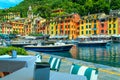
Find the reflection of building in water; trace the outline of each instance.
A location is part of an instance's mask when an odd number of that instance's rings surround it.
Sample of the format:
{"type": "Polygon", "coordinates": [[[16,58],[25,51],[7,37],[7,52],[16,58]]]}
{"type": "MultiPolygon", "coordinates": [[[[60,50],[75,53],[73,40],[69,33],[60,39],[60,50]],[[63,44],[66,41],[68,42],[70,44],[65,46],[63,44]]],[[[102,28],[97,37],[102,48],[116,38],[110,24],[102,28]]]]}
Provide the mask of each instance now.
{"type": "Polygon", "coordinates": [[[107,48],[109,55],[108,54],[109,62],[110,64],[114,66],[119,64],[120,66],[120,57],[119,59],[120,55],[119,47],[117,46],[112,46],[114,47],[109,47],[107,48]]]}
{"type": "Polygon", "coordinates": [[[86,47],[80,47],[79,50],[79,59],[86,60],[87,61],[92,60],[93,56],[91,53],[92,53],[92,50],[86,47]]]}
{"type": "Polygon", "coordinates": [[[120,55],[120,52],[118,50],[118,46],[110,46],[108,47],[96,47],[98,48],[92,47],[80,47],[79,50],[79,59],[82,60],[94,62],[103,64],[107,65],[106,64],[110,65],[115,66],[119,64],[120,64],[119,60],[120,62],[120,57],[119,59],[120,55]]]}
{"type": "Polygon", "coordinates": [[[74,57],[76,59],[78,55],[78,49],[76,45],[74,45],[71,49],[70,51],[73,59],[74,57]]]}

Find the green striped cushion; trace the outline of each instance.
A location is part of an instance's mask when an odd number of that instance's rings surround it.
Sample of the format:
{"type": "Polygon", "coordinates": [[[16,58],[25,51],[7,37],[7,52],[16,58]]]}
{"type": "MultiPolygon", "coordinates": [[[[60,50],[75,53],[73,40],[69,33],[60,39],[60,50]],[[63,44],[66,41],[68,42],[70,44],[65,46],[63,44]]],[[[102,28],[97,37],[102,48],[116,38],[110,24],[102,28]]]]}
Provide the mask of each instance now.
{"type": "Polygon", "coordinates": [[[98,72],[99,71],[93,68],[90,68],[85,66],[81,66],[74,64],[72,64],[70,72],[72,74],[83,75],[87,77],[87,80],[97,80],[98,72]]]}
{"type": "Polygon", "coordinates": [[[61,63],[61,59],[60,58],[56,58],[51,56],[49,60],[50,68],[52,70],[60,71],[59,70],[59,68],[61,63]]]}
{"type": "Polygon", "coordinates": [[[35,54],[36,58],[36,62],[41,62],[42,58],[43,57],[39,54],[35,54]]]}

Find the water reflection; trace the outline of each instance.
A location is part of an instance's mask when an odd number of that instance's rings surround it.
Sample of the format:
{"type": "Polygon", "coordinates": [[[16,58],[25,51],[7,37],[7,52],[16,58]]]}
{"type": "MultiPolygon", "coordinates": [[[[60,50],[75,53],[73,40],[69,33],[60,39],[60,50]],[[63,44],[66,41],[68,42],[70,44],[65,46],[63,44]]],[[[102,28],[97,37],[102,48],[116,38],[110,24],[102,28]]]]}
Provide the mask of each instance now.
{"type": "Polygon", "coordinates": [[[115,43],[111,46],[103,47],[78,47],[74,50],[71,52],[66,51],[64,52],[48,52],[50,53],[46,52],[49,54],[57,55],[65,57],[73,58],[86,61],[91,62],[102,64],[107,65],[118,67],[120,67],[120,51],[119,46],[120,48],[120,43],[115,43]]]}
{"type": "Polygon", "coordinates": [[[72,58],[72,56],[70,52],[66,51],[62,52],[46,52],[44,53],[55,55],[66,57],[72,58]]]}
{"type": "Polygon", "coordinates": [[[87,61],[98,63],[112,66],[120,67],[120,48],[119,50],[120,44],[113,44],[112,46],[102,47],[79,47],[79,54],[78,52],[79,56],[78,59],[82,60],[87,61]]]}

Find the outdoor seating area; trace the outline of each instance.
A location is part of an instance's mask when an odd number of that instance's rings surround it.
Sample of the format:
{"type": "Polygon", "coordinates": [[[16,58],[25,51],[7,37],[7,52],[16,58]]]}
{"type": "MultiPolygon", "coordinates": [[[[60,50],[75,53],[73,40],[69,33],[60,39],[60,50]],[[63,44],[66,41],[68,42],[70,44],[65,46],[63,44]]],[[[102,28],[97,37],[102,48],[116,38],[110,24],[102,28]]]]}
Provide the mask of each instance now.
{"type": "Polygon", "coordinates": [[[8,55],[0,56],[0,65],[4,65],[5,66],[7,65],[7,67],[1,67],[0,68],[0,72],[12,72],[9,75],[5,76],[4,77],[2,73],[0,73],[0,74],[2,78],[0,79],[5,80],[9,80],[7,79],[12,80],[10,79],[17,80],[38,80],[42,79],[47,80],[97,80],[98,71],[94,70],[93,68],[83,67],[76,64],[72,64],[71,67],[70,73],[66,73],[62,72],[59,71],[62,61],[62,58],[57,57],[53,56],[49,56],[48,60],[46,62],[42,60],[43,58],[41,54],[37,53],[35,55],[31,56],[23,56],[17,55],[17,57],[15,58],[10,58],[10,56],[8,55]],[[5,61],[6,63],[6,64],[2,62],[5,61]],[[96,77],[95,79],[95,75],[96,73],[96,77]],[[12,65],[10,64],[11,62],[12,64],[12,65]],[[24,73],[24,74],[21,73],[25,72],[24,73]],[[21,63],[23,62],[24,64],[21,63]],[[11,69],[14,68],[16,69],[11,69]],[[23,75],[26,74],[28,75],[23,75]],[[9,64],[9,67],[8,65],[9,64]]]}

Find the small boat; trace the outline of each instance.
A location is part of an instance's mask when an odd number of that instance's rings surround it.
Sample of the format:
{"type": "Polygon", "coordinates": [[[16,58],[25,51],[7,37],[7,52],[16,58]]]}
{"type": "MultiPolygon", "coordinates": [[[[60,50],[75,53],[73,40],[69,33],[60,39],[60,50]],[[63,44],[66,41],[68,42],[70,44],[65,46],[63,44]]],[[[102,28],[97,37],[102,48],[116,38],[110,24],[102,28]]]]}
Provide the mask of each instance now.
{"type": "Polygon", "coordinates": [[[66,41],[62,41],[65,42],[67,44],[78,44],[79,41],[77,40],[64,40],[66,41]]]}
{"type": "Polygon", "coordinates": [[[109,41],[106,41],[102,40],[100,41],[86,41],[80,42],[79,41],[78,46],[86,46],[86,47],[90,46],[91,47],[104,46],[110,45],[109,41]]]}
{"type": "Polygon", "coordinates": [[[116,42],[120,42],[120,35],[112,35],[112,41],[118,43],[116,42]]]}
{"type": "Polygon", "coordinates": [[[54,43],[54,45],[50,44],[51,45],[40,45],[42,44],[34,45],[29,45],[23,47],[27,50],[29,50],[41,52],[53,52],[64,51],[68,51],[72,48],[73,44],[57,43],[54,43]]]}
{"type": "Polygon", "coordinates": [[[37,42],[29,41],[11,41],[10,44],[12,46],[18,47],[22,47],[28,45],[37,45],[37,42]]]}
{"type": "Polygon", "coordinates": [[[92,36],[88,37],[87,36],[83,36],[79,37],[78,41],[79,39],[78,46],[83,46],[88,47],[88,46],[92,47],[96,47],[99,46],[97,47],[101,46],[99,47],[104,46],[109,46],[111,43],[111,39],[109,37],[105,37],[101,36],[103,37],[99,36],[92,36]]]}

